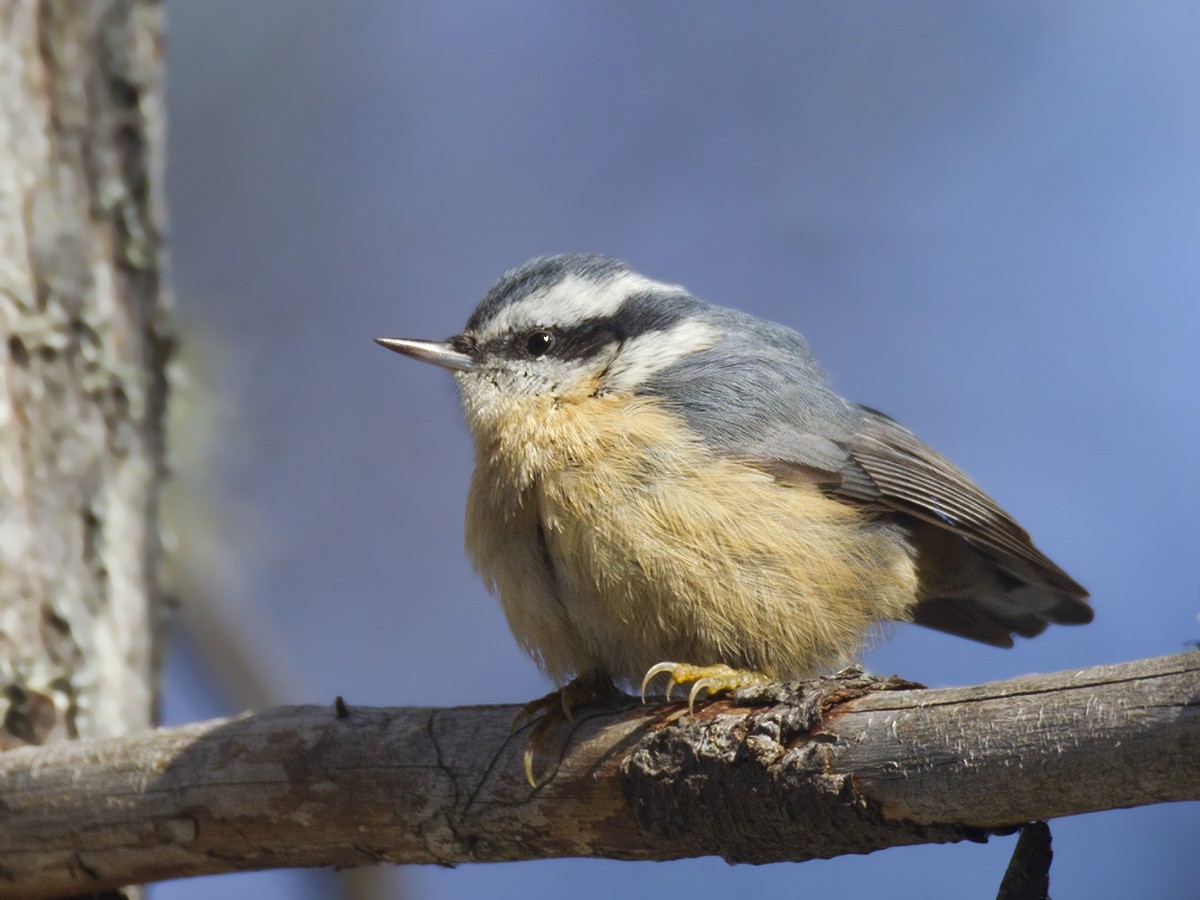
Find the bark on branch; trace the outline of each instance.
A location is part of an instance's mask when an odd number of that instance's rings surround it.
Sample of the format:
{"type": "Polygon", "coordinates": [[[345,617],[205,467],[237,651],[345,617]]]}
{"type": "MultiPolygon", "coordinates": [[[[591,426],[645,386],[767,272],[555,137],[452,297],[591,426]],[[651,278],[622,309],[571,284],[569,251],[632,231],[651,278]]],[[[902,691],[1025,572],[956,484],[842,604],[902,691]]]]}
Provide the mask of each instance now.
{"type": "Polygon", "coordinates": [[[1200,797],[1200,653],[1189,654],[960,688],[932,690],[851,673],[798,686],[772,686],[708,704],[691,716],[677,704],[643,707],[631,701],[581,712],[573,726],[563,722],[540,747],[537,766],[545,782],[534,790],[523,778],[521,756],[529,731],[508,734],[515,707],[412,708],[288,707],[126,737],[20,749],[0,754],[0,896],[50,896],[180,876],[290,866],[352,866],[381,861],[447,863],[575,856],[658,860],[713,854],[735,861],[794,861],[917,843],[983,839],[1036,819],[1200,797]]]}

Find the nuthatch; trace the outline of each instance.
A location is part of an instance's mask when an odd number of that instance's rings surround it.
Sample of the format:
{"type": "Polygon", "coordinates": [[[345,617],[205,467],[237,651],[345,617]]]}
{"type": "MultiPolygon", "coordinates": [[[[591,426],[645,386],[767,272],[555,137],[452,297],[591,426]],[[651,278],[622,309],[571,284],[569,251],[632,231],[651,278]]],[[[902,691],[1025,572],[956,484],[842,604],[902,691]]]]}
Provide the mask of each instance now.
{"type": "Polygon", "coordinates": [[[477,456],[467,507],[467,547],[473,562],[500,601],[514,635],[554,680],[638,683],[665,671],[670,683],[713,691],[769,679],[798,679],[851,661],[882,621],[913,622],[1000,647],[1040,633],[1049,623],[1082,624],[1093,619],[1085,590],[1036,548],[1025,531],[969,478],[891,418],[833,392],[801,335],[785,327],[702,301],[683,288],[642,277],[617,260],[583,253],[534,259],[504,275],[479,304],[462,332],[443,342],[379,338],[389,349],[454,371],[477,456]]]}

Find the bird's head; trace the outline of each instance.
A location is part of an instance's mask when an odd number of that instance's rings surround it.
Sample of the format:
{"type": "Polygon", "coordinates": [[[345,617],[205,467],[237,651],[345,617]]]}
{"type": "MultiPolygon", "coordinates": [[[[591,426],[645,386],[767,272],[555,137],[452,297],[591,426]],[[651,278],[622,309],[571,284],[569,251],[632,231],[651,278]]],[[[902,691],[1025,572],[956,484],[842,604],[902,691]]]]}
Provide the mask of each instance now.
{"type": "Polygon", "coordinates": [[[512,401],[528,398],[565,402],[615,394],[635,394],[659,372],[691,354],[712,347],[722,331],[711,314],[712,307],[689,294],[684,288],[651,280],[630,270],[624,263],[608,257],[575,253],[538,258],[504,274],[479,304],[461,332],[443,341],[381,338],[377,342],[389,349],[454,371],[469,421],[475,424],[510,410],[512,401]]]}

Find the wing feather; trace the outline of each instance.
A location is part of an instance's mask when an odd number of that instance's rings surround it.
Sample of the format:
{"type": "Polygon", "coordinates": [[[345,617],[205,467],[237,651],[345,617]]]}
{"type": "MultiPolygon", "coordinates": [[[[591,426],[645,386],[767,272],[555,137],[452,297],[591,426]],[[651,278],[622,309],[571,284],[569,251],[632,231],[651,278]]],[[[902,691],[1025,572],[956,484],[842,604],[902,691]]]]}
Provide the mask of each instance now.
{"type": "Polygon", "coordinates": [[[654,375],[638,389],[677,411],[717,452],[755,464],[784,483],[809,484],[843,500],[907,519],[923,591],[912,618],[918,623],[1000,646],[1011,645],[1012,635],[1033,636],[1051,623],[1085,623],[1093,618],[1085,590],[1035,547],[1028,534],[966,475],[885,414],[840,398],[830,387],[800,334],[731,310],[708,307],[707,320],[724,329],[724,338],[710,349],[693,353],[654,375]]]}
{"type": "Polygon", "coordinates": [[[1024,564],[1048,585],[1082,600],[1088,593],[1035,546],[1026,531],[991,498],[976,486],[968,476],[893,420],[864,406],[865,417],[861,428],[851,439],[847,447],[849,458],[869,476],[879,492],[877,502],[952,531],[979,548],[989,549],[1024,564]]]}

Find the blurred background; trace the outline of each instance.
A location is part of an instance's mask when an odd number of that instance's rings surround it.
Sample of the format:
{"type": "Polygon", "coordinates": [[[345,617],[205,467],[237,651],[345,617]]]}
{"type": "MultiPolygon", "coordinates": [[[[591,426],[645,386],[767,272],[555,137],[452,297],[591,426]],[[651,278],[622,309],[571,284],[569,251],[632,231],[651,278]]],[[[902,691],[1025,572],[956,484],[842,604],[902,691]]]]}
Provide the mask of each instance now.
{"type": "MultiPolygon", "coordinates": [[[[170,659],[164,714],[175,723],[277,702],[433,705],[524,702],[550,687],[516,645],[462,551],[462,512],[473,459],[449,375],[374,347],[375,335],[441,338],[456,331],[499,273],[536,255],[582,248],[622,256],[643,272],[804,331],[842,393],[892,414],[974,476],[1095,599],[1095,624],[1055,630],[1006,652],[906,626],[867,658],[870,668],[941,686],[1174,653],[1199,636],[1200,358],[1200,7],[1194,3],[927,0],[907,3],[469,2],[168,0],[171,250],[188,365],[176,436],[180,617],[170,659]]],[[[664,864],[576,861],[381,870],[359,894],[418,898],[671,896],[994,897],[1013,846],[1011,837],[980,845],[910,848],[807,864],[733,868],[713,859],[664,864]]],[[[1195,897],[1200,804],[1175,804],[1054,821],[1053,895],[1195,897]]],[[[345,888],[334,875],[290,871],[161,885],[153,897],[335,897],[345,888]]]]}

